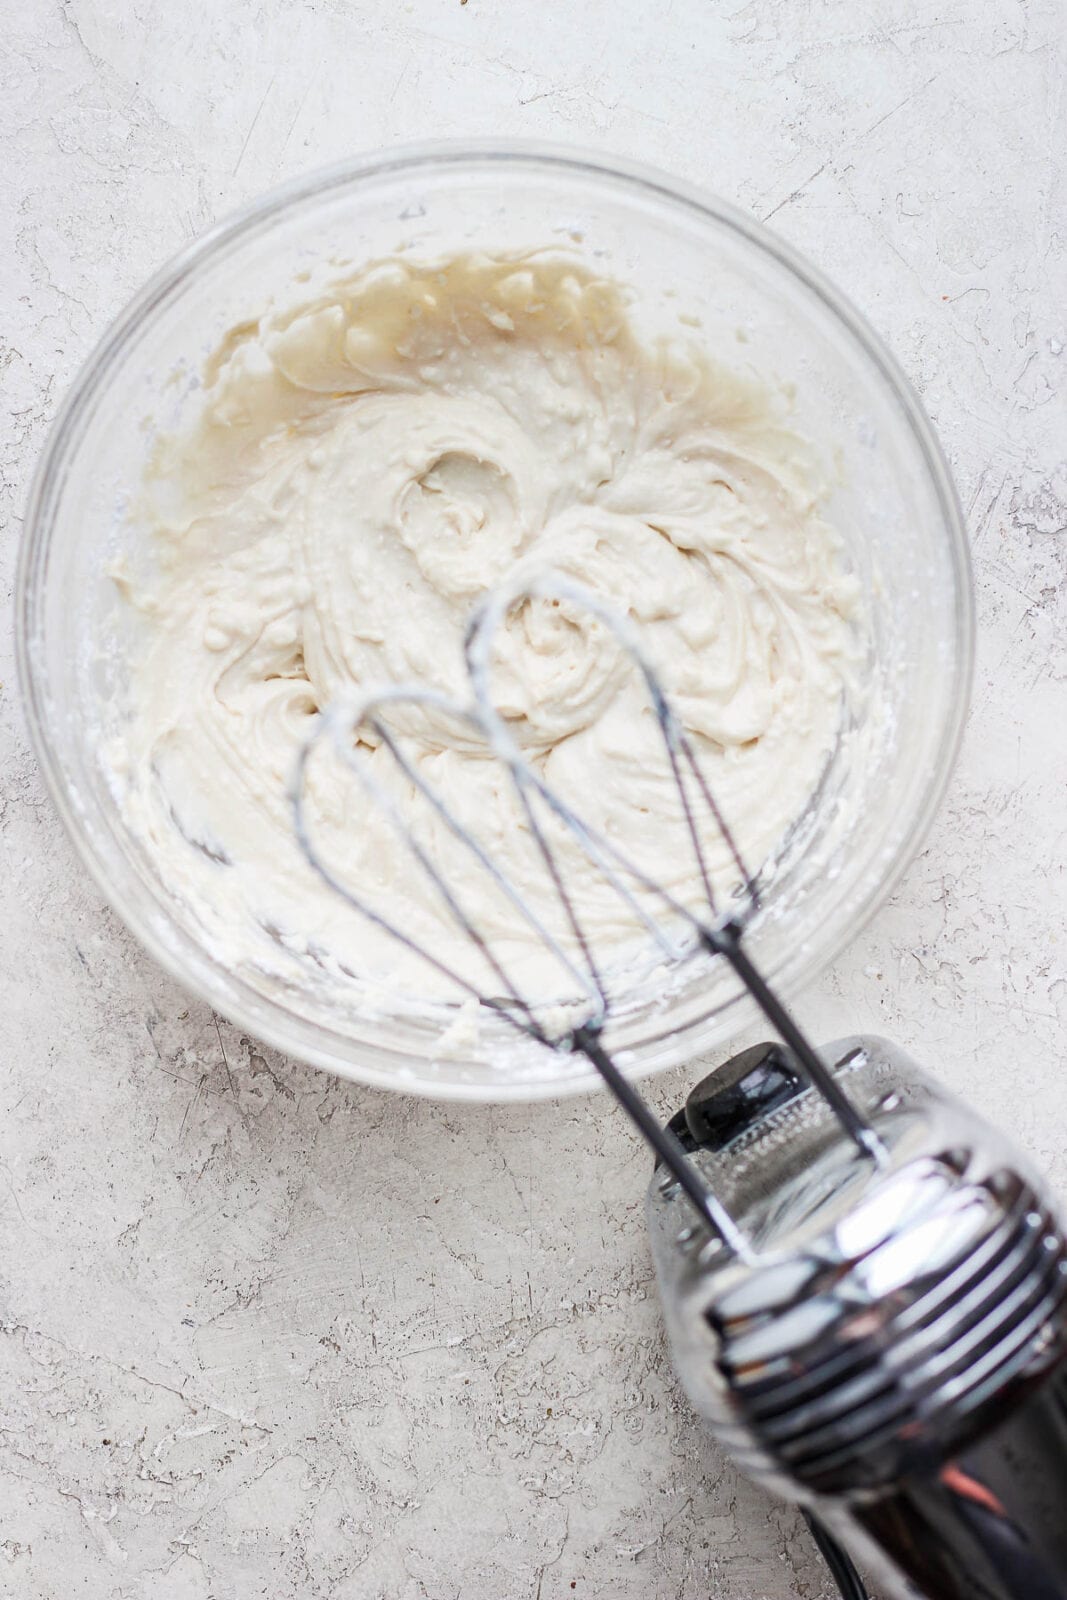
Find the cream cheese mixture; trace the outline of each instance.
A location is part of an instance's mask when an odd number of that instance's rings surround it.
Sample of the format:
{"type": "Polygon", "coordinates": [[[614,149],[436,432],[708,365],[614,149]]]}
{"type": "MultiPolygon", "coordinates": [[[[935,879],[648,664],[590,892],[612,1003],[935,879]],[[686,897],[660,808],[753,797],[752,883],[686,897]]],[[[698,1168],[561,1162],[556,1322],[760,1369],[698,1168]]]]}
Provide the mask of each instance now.
{"type": "MultiPolygon", "coordinates": [[[[355,688],[414,680],[466,699],[461,640],[470,609],[500,580],[548,566],[611,600],[641,631],[751,866],[767,860],[804,809],[838,736],[857,644],[856,585],[843,566],[840,539],[819,513],[821,487],[804,443],[784,425],[782,398],[687,345],[641,343],[630,326],[624,289],[550,252],[514,260],[472,255],[425,267],[397,259],[372,266],[313,299],[233,329],[211,360],[196,422],[158,442],[143,495],[158,560],[150,581],[118,580],[144,623],[127,721],[109,751],[126,818],[167,888],[182,898],[219,956],[268,970],[277,955],[312,961],[335,981],[369,974],[420,993],[434,988],[429,974],[316,877],[295,845],[287,786],[316,712],[355,688]]],[[[532,760],[590,820],[688,899],[700,890],[655,726],[635,675],[609,632],[592,617],[548,599],[527,601],[501,630],[496,661],[497,701],[532,760]]],[[[455,939],[440,902],[392,828],[337,761],[323,755],[309,770],[308,818],[333,868],[440,952],[455,939]]],[[[537,905],[551,893],[499,763],[446,719],[409,711],[398,718],[411,756],[537,905]]],[[[528,940],[512,911],[472,872],[469,859],[377,748],[368,757],[493,936],[521,961],[528,940]]],[[[634,938],[617,902],[574,860],[571,883],[603,948],[634,938]]],[[[725,849],[713,844],[715,867],[731,882],[725,849]]]]}

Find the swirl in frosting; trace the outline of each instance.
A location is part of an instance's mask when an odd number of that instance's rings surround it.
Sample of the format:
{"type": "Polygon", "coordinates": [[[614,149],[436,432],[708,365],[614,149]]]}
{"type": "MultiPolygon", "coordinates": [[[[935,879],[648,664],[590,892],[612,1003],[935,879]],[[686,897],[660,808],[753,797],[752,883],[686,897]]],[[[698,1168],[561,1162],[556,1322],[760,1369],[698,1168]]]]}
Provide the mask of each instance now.
{"type": "MultiPolygon", "coordinates": [[[[824,519],[810,451],[784,423],[781,398],[689,344],[641,342],[630,325],[625,290],[550,252],[514,260],[473,255],[427,266],[397,259],[371,266],[306,303],[273,310],[230,334],[211,362],[194,423],[158,443],[145,487],[157,558],[153,577],[129,595],[146,624],[132,679],[130,719],[110,751],[126,817],[167,889],[182,899],[216,949],[235,965],[313,961],[335,981],[366,974],[432,993],[432,977],[313,874],[294,841],[287,784],[315,713],[352,689],[412,680],[464,699],[463,632],[471,609],[494,583],[547,566],[608,599],[639,628],[751,866],[767,860],[804,808],[838,736],[856,642],[855,585],[843,566],[840,539],[824,519]]],[[[510,614],[495,643],[495,699],[533,762],[608,837],[685,899],[700,893],[661,742],[641,685],[609,629],[569,604],[536,598],[510,614]]],[[[309,772],[308,815],[334,867],[439,952],[457,939],[440,900],[397,833],[339,764],[323,758],[309,772]]],[[[552,890],[499,764],[449,719],[411,708],[396,715],[409,757],[547,917],[552,890]]],[[[531,962],[532,936],[471,871],[469,857],[372,740],[367,759],[506,955],[531,962]]],[[[599,942],[621,945],[634,930],[587,862],[567,859],[571,888],[599,942]]],[[[713,866],[728,888],[732,869],[722,841],[708,840],[713,866]]]]}

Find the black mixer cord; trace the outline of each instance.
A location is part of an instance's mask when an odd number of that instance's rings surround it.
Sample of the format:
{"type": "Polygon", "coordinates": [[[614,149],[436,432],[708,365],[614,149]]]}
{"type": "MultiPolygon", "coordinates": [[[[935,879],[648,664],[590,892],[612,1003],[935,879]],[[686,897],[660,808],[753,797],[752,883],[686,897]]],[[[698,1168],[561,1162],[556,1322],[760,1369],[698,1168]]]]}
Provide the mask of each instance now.
{"type": "Polygon", "coordinates": [[[843,1600],[870,1600],[867,1590],[849,1556],[823,1526],[805,1509],[803,1514],[817,1547],[832,1575],[843,1600]]]}

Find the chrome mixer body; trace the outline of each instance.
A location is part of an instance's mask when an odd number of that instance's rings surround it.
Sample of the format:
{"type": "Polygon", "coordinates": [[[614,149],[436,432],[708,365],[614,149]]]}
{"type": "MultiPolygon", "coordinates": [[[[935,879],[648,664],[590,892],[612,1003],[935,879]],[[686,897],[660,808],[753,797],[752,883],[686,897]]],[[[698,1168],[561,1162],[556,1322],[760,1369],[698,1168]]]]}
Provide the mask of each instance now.
{"type": "Polygon", "coordinates": [[[694,1221],[691,1208],[669,1173],[658,1170],[648,1190],[647,1215],[674,1365],[693,1404],[744,1471],[774,1493],[807,1506],[878,1576],[883,1593],[961,1600],[1063,1600],[1067,1589],[1067,1238],[1039,1179],[995,1131],[933,1083],[903,1052],[882,1039],[849,1037],[821,1052],[840,1084],[877,1134],[887,1158],[879,1165],[862,1159],[828,1107],[777,1044],[746,1051],[697,1086],[671,1126],[746,1241],[744,1259],[694,1221]]]}

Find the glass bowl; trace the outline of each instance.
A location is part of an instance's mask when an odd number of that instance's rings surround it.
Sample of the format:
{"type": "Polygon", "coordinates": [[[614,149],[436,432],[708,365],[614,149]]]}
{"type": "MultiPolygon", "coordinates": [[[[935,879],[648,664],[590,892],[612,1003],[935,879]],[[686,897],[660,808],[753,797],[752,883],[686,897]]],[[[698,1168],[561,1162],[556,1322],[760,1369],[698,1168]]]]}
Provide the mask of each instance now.
{"type": "MultiPolygon", "coordinates": [[[[121,692],[127,640],[108,566],[120,553],[136,567],[146,554],[131,504],[155,426],[172,424],[195,399],[200,367],[226,330],[256,316],[299,278],[403,251],[430,260],[461,250],[508,251],[557,244],[630,288],[636,329],[650,336],[699,324],[703,341],[718,356],[775,380],[796,396],[792,420],[835,473],[826,513],[841,533],[864,593],[871,634],[864,707],[843,735],[824,780],[775,875],[749,946],[771,981],[788,991],[821,973],[887,895],[917,847],[944,790],[961,733],[971,672],[973,608],[965,532],[953,485],[929,422],[907,382],[864,320],[818,272],[750,218],[712,195],[629,162],[559,147],[495,143],[425,146],[364,157],[293,182],[224,222],[173,260],[141,292],[90,357],[54,424],[31,490],[16,591],[19,665],[32,735],[54,799],[87,866],[116,911],[164,968],[235,1023],[283,1051],[359,1082],[452,1099],[531,1099],[589,1087],[597,1080],[583,1060],[516,1044],[513,1032],[492,1016],[460,1053],[446,1054],[439,1040],[449,1011],[440,1005],[360,1008],[329,995],[319,978],[283,982],[221,962],[125,827],[101,755],[98,708],[121,692]]],[[[694,962],[672,982],[639,986],[612,1024],[615,1058],[631,1073],[647,1073],[724,1042],[750,1018],[751,1007],[722,963],[694,962]]]]}

